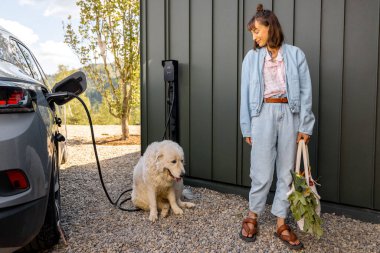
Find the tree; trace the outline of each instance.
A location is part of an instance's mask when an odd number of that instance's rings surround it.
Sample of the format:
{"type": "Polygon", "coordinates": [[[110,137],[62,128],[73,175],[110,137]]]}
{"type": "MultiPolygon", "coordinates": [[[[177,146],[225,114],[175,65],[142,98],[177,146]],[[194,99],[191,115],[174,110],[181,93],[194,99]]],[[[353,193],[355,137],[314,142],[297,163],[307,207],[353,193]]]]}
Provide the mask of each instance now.
{"type": "Polygon", "coordinates": [[[82,64],[86,65],[84,69],[87,75],[97,83],[97,88],[101,93],[107,104],[109,113],[116,118],[121,119],[122,133],[123,139],[129,138],[129,120],[131,109],[136,107],[139,102],[139,77],[140,73],[139,48],[139,0],[78,0],[77,4],[80,8],[80,24],[77,32],[73,27],[69,16],[68,23],[64,26],[65,32],[65,41],[74,51],[78,56],[82,64]],[[98,64],[99,60],[102,64],[103,70],[99,71],[98,64]]]}

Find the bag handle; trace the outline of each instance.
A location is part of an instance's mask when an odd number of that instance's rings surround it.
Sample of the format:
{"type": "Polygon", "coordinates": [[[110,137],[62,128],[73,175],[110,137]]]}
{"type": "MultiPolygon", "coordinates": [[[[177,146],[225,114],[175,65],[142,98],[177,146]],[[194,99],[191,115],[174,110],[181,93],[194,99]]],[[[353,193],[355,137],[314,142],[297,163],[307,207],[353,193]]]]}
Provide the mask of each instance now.
{"type": "Polygon", "coordinates": [[[310,165],[309,154],[308,149],[304,141],[302,139],[303,145],[303,156],[304,164],[305,178],[308,186],[310,186],[311,177],[310,172],[310,165]]]}
{"type": "Polygon", "coordinates": [[[303,140],[301,139],[298,144],[297,152],[296,161],[296,165],[295,172],[299,174],[300,174],[300,166],[301,160],[302,150],[302,146],[303,148],[301,141],[303,142],[303,140]]]}
{"type": "MultiPolygon", "coordinates": [[[[299,174],[300,173],[300,169],[301,155],[302,153],[303,159],[305,175],[305,178],[307,185],[311,188],[317,199],[321,198],[317,191],[316,190],[315,186],[313,187],[309,185],[311,181],[314,185],[320,185],[312,178],[311,173],[309,159],[309,154],[307,146],[304,141],[305,140],[301,139],[298,144],[297,154],[296,161],[296,165],[295,172],[299,174]]],[[[291,191],[288,194],[291,192],[295,191],[294,182],[293,182],[291,187],[291,191]]]]}
{"type": "MultiPolygon", "coordinates": [[[[300,167],[302,151],[302,146],[301,141],[303,141],[302,139],[298,144],[297,152],[296,157],[296,164],[295,173],[300,174],[300,167]]],[[[291,189],[288,193],[288,195],[292,192],[296,191],[295,190],[294,181],[293,182],[291,185],[291,189]]]]}
{"type": "Polygon", "coordinates": [[[295,172],[299,174],[300,174],[300,167],[301,159],[301,155],[302,153],[304,167],[305,175],[306,182],[309,187],[309,182],[310,184],[309,158],[308,150],[304,140],[302,139],[301,139],[298,144],[297,154],[296,161],[296,165],[295,172]]]}

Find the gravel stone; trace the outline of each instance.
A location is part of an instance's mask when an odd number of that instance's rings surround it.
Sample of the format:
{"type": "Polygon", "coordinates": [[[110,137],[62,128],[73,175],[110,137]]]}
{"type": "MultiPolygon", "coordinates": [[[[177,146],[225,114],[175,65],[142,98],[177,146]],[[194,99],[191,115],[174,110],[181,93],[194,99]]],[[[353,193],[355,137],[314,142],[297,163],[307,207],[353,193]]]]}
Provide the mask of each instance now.
{"type": "MultiPolygon", "coordinates": [[[[92,146],[87,144],[90,137],[90,132],[88,126],[68,126],[69,161],[61,167],[60,173],[62,202],[62,226],[66,235],[67,247],[61,240],[59,244],[46,252],[264,252],[292,252],[278,239],[274,237],[275,225],[275,218],[270,212],[268,205],[259,220],[259,233],[255,243],[247,243],[241,240],[238,234],[241,228],[242,219],[246,215],[248,204],[247,200],[239,196],[231,194],[225,194],[203,188],[186,187],[193,191],[195,198],[191,201],[197,205],[194,209],[185,209],[183,217],[172,214],[167,218],[160,218],[156,223],[151,223],[148,218],[149,214],[143,211],[133,212],[123,212],[113,207],[108,201],[100,184],[92,146]]],[[[301,232],[297,229],[293,220],[289,219],[291,225],[296,231],[305,246],[304,252],[380,252],[380,224],[372,224],[332,214],[323,213],[322,218],[324,222],[323,226],[325,233],[320,240],[301,232]]],[[[131,187],[133,166],[137,163],[140,156],[140,146],[104,146],[98,146],[98,152],[102,169],[104,180],[111,196],[114,200],[124,190],[131,187]]],[[[119,134],[120,126],[95,126],[95,132],[97,136],[119,134]]]]}

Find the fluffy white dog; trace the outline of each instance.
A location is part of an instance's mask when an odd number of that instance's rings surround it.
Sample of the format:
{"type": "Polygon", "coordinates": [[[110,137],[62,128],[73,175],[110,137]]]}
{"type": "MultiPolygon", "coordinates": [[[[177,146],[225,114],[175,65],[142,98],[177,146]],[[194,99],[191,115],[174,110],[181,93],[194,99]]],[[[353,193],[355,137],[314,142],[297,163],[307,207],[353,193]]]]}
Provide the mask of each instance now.
{"type": "Polygon", "coordinates": [[[181,147],[176,142],[166,140],[161,142],[154,142],[148,146],[144,154],[140,159],[134,169],[133,178],[133,182],[132,201],[135,206],[147,211],[150,210],[149,220],[153,222],[158,219],[158,209],[161,210],[161,217],[168,217],[170,207],[175,214],[180,215],[184,214],[181,208],[193,208],[195,204],[188,202],[184,202],[181,200],[183,188],[183,183],[182,179],[185,173],[183,162],[184,160],[184,153],[181,147]]]}

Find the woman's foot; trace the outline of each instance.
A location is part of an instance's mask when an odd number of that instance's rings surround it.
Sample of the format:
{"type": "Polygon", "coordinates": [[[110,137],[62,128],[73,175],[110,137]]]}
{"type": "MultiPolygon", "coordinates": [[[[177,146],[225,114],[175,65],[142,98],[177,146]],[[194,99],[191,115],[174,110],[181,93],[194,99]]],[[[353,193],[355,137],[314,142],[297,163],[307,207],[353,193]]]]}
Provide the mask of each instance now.
{"type": "MultiPolygon", "coordinates": [[[[277,221],[277,232],[281,226],[285,225],[285,218],[279,218],[278,216],[277,221]]],[[[281,232],[281,235],[288,236],[290,236],[290,229],[288,230],[286,229],[281,232]]],[[[293,245],[297,245],[301,243],[300,242],[297,238],[295,241],[289,242],[289,243],[293,245]]]]}
{"type": "Polygon", "coordinates": [[[245,241],[251,242],[255,241],[257,232],[257,215],[254,213],[250,211],[249,210],[248,215],[243,221],[242,225],[242,229],[240,232],[240,237],[245,241]]]}
{"type": "Polygon", "coordinates": [[[276,237],[277,237],[287,246],[291,249],[296,250],[302,249],[303,248],[303,244],[299,241],[296,234],[290,229],[289,225],[285,224],[284,224],[280,226],[277,226],[277,232],[274,233],[276,237]]]}

